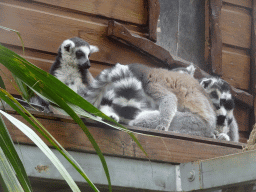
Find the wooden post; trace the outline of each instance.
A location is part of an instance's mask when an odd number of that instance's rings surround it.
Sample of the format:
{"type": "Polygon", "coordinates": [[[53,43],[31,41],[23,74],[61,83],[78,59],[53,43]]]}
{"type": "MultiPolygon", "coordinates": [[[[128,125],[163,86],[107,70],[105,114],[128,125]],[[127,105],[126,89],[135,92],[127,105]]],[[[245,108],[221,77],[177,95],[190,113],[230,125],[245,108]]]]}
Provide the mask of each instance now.
{"type": "Polygon", "coordinates": [[[223,0],[210,0],[210,27],[211,47],[211,60],[212,69],[215,74],[222,75],[222,38],[220,26],[221,15],[222,1],[223,0]]]}
{"type": "Polygon", "coordinates": [[[252,122],[253,125],[256,121],[256,98],[255,100],[256,92],[256,76],[255,78],[256,72],[256,0],[253,0],[252,13],[252,32],[252,46],[251,63],[251,92],[253,96],[254,100],[254,122],[252,122]]]}
{"type": "Polygon", "coordinates": [[[160,13],[160,5],[158,0],[148,0],[149,12],[149,39],[153,41],[154,42],[158,41],[157,40],[157,26],[158,20],[160,13]]]}

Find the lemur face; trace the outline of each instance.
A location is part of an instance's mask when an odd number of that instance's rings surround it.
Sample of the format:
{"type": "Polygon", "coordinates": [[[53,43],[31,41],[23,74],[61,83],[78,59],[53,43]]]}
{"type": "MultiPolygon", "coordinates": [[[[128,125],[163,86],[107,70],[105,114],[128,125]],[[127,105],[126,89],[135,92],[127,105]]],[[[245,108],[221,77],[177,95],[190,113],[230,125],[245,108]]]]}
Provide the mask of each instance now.
{"type": "Polygon", "coordinates": [[[89,58],[91,54],[98,51],[98,47],[91,45],[90,45],[85,41],[77,37],[75,37],[64,41],[61,46],[62,59],[68,62],[64,62],[67,63],[72,66],[76,66],[88,69],[91,65],[90,64],[89,58]]]}
{"type": "Polygon", "coordinates": [[[225,120],[226,117],[230,118],[229,117],[232,115],[234,107],[234,101],[231,94],[230,88],[227,82],[219,78],[212,77],[210,78],[204,78],[200,81],[200,85],[202,85],[202,86],[209,95],[216,109],[216,112],[218,116],[217,124],[222,125],[225,120]]]}

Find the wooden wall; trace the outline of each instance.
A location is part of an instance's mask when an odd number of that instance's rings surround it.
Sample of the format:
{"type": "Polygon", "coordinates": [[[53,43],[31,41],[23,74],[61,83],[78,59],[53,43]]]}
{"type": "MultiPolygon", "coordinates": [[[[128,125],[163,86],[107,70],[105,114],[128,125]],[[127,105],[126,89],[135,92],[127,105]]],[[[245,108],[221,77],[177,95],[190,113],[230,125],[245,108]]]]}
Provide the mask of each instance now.
{"type": "MultiPolygon", "coordinates": [[[[0,25],[19,31],[25,44],[25,55],[22,54],[21,43],[16,34],[1,30],[0,41],[7,47],[21,55],[45,71],[49,71],[50,67],[55,59],[58,48],[63,40],[76,36],[83,38],[91,44],[99,47],[100,52],[94,53],[91,57],[92,66],[89,71],[95,76],[104,69],[118,62],[124,64],[133,63],[141,63],[153,66],[152,60],[131,48],[107,37],[108,21],[113,19],[126,26],[132,33],[141,35],[143,37],[149,37],[149,17],[148,0],[132,0],[128,1],[124,0],[85,0],[61,0],[0,0],[0,25]]],[[[222,17],[221,23],[223,34],[222,66],[223,72],[222,77],[238,89],[249,90],[250,77],[246,75],[250,70],[251,23],[251,0],[240,1],[238,0],[224,0],[221,11],[222,17]]],[[[250,111],[244,106],[237,105],[235,113],[240,128],[242,139],[245,143],[249,133],[249,121],[250,111]]],[[[6,83],[8,91],[13,94],[17,94],[17,92],[10,83],[11,75],[3,66],[0,66],[5,75],[1,75],[6,83]]]]}
{"type": "MultiPolygon", "coordinates": [[[[234,87],[252,94],[251,79],[252,44],[252,29],[253,25],[252,10],[253,5],[252,0],[242,0],[244,1],[236,0],[207,0],[206,3],[206,48],[205,50],[206,60],[212,68],[212,71],[220,76],[234,87]]],[[[246,143],[253,121],[252,106],[245,105],[239,102],[236,102],[235,115],[239,125],[241,141],[246,143]]]]}
{"type": "MultiPolygon", "coordinates": [[[[43,0],[35,0],[31,1],[21,0],[2,0],[0,3],[0,25],[19,31],[25,44],[25,56],[22,55],[21,42],[14,33],[1,30],[0,42],[23,56],[34,64],[49,72],[50,67],[55,59],[58,48],[64,40],[76,36],[83,38],[90,44],[98,46],[100,51],[91,56],[91,60],[92,66],[90,70],[94,77],[102,70],[118,62],[124,64],[135,62],[142,63],[150,65],[150,59],[123,45],[107,38],[107,28],[109,20],[114,19],[123,24],[134,33],[138,34],[144,37],[148,35],[148,11],[147,0],[133,0],[129,1],[123,0],[110,0],[106,1],[102,0],[98,1],[92,0],[85,1],[81,0],[72,1],[68,0],[59,1],[43,0]]],[[[13,88],[8,86],[10,93],[17,93],[13,88]]]]}

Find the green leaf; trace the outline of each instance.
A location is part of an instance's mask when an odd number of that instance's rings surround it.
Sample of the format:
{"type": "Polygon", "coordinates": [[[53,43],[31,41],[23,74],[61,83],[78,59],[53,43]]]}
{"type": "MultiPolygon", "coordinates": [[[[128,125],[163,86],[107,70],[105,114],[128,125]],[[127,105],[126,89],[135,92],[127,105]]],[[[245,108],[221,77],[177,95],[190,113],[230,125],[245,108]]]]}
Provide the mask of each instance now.
{"type": "Polygon", "coordinates": [[[57,141],[44,127],[32,114],[28,111],[11,95],[6,91],[2,89],[0,89],[0,98],[1,98],[11,107],[16,111],[28,122],[40,133],[43,137],[57,149],[83,177],[92,188],[95,191],[99,191],[96,187],[90,180],[85,173],[81,167],[73,158],[57,141]]]}
{"type": "Polygon", "coordinates": [[[0,26],[0,28],[5,30],[8,31],[15,32],[18,36],[21,42],[23,50],[23,55],[24,53],[24,43],[19,32],[13,29],[8,28],[6,27],[0,26]]]}
{"type": "Polygon", "coordinates": [[[6,156],[13,167],[16,173],[19,180],[25,191],[32,191],[32,188],[24,167],[15,149],[14,145],[7,129],[5,125],[1,116],[0,117],[0,132],[1,130],[0,139],[0,146],[6,156]]]}
{"type": "Polygon", "coordinates": [[[100,158],[108,180],[110,189],[111,191],[111,184],[109,174],[105,160],[97,144],[85,125],[82,121],[77,115],[70,107],[71,105],[78,106],[83,110],[100,117],[113,123],[115,126],[109,125],[127,132],[133,139],[144,153],[147,157],[147,154],[134,135],[130,131],[107,116],[100,111],[60,81],[53,76],[30,63],[23,58],[11,51],[1,45],[0,46],[0,62],[6,67],[17,77],[21,80],[34,91],[39,95],[40,95],[54,103],[64,110],[75,120],[85,133],[89,139],[96,151],[100,158]]]}
{"type": "Polygon", "coordinates": [[[0,109],[0,113],[3,115],[13,124],[24,133],[27,137],[31,139],[51,161],[58,170],[62,176],[67,182],[72,190],[76,192],[80,192],[80,190],[74,181],[65,168],[59,160],[55,155],[50,149],[35,132],[30,128],[23,123],[18,120],[10,115],[1,110],[0,109]]]}
{"type": "Polygon", "coordinates": [[[15,81],[17,84],[24,100],[29,101],[29,100],[33,94],[33,91],[27,86],[18,78],[14,76],[13,76],[15,80],[15,81]]]}
{"type": "Polygon", "coordinates": [[[7,188],[9,192],[24,192],[24,191],[21,186],[19,182],[16,177],[15,173],[12,168],[5,155],[5,154],[1,148],[0,149],[0,172],[2,179],[4,183],[5,188],[7,188]]]}

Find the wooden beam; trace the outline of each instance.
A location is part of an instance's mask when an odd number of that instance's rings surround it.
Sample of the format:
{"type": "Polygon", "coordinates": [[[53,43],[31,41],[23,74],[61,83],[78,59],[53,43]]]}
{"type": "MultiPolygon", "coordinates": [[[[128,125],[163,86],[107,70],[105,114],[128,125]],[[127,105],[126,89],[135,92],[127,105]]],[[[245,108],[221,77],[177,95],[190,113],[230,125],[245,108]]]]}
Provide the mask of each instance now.
{"type": "MultiPolygon", "coordinates": [[[[160,46],[157,45],[153,42],[145,38],[131,34],[129,30],[127,29],[122,25],[114,21],[109,21],[108,32],[108,36],[118,41],[123,43],[128,46],[132,47],[137,50],[143,54],[147,55],[149,57],[153,59],[152,63],[160,67],[163,67],[171,69],[177,67],[186,67],[190,65],[190,63],[181,59],[174,59],[169,52],[160,46]]],[[[235,98],[243,103],[244,103],[251,107],[253,106],[253,96],[248,93],[244,91],[231,87],[232,91],[234,94],[235,98]]],[[[195,66],[196,68],[195,77],[199,79],[201,78],[211,76],[205,72],[199,68],[200,67],[195,66]]]]}
{"type": "MultiPolygon", "coordinates": [[[[159,131],[136,127],[128,127],[132,130],[139,141],[148,154],[151,161],[159,161],[173,163],[189,162],[201,159],[205,159],[241,152],[244,144],[231,142],[220,141],[215,139],[211,139],[170,132],[159,131]]],[[[87,119],[83,119],[86,125],[98,144],[104,154],[113,156],[127,157],[135,159],[148,159],[145,155],[134,142],[128,134],[124,132],[111,128],[109,126],[87,119]]],[[[34,116],[39,120],[64,148],[71,150],[78,151],[95,153],[94,149],[84,133],[78,125],[69,117],[65,116],[48,114],[36,112],[33,112],[34,116]]],[[[26,136],[17,129],[16,130],[9,121],[5,121],[6,124],[12,137],[15,142],[29,144],[33,144],[26,136]]],[[[27,124],[22,117],[11,110],[10,112],[14,117],[27,124]]]]}
{"type": "MultiPolygon", "coordinates": [[[[209,0],[205,0],[205,55],[204,53],[205,59],[205,63],[208,65],[210,65],[210,11],[209,0]]],[[[208,73],[212,72],[210,70],[210,69],[207,70],[209,70],[208,73]]],[[[211,67],[207,67],[209,68],[211,67]]]]}
{"type": "Polygon", "coordinates": [[[256,70],[256,0],[253,0],[252,20],[252,26],[253,24],[252,31],[252,56],[251,62],[252,60],[251,67],[251,89],[254,99],[254,121],[251,123],[255,123],[256,121],[256,76],[255,78],[256,70]]]}
{"type": "Polygon", "coordinates": [[[158,20],[160,13],[160,4],[158,0],[148,0],[149,12],[149,39],[153,41],[154,42],[158,41],[157,40],[157,28],[158,20]]]}
{"type": "Polygon", "coordinates": [[[211,62],[213,73],[220,75],[222,75],[222,38],[220,26],[221,16],[222,0],[210,0],[210,30],[211,46],[210,44],[211,51],[210,49],[211,55],[210,60],[211,62]]]}

